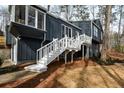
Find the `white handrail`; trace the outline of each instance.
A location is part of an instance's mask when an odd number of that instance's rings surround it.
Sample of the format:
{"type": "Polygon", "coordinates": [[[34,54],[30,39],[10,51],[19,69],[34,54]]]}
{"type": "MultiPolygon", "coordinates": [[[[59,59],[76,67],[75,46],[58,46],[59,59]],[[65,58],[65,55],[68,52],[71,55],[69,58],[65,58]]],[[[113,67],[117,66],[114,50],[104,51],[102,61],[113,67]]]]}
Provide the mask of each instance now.
{"type": "Polygon", "coordinates": [[[92,38],[84,34],[80,35],[78,35],[74,38],[75,37],[69,37],[65,36],[65,37],[59,40],[58,39],[54,39],[53,41],[48,44],[46,44],[46,45],[42,47],[37,50],[37,62],[38,62],[44,58],[46,58],[47,62],[46,60],[46,65],[48,64],[63,52],[67,49],[74,49],[79,50],[81,49],[81,45],[84,43],[92,44],[91,43],[92,38]],[[54,54],[52,56],[52,58],[50,54],[54,54]]]}

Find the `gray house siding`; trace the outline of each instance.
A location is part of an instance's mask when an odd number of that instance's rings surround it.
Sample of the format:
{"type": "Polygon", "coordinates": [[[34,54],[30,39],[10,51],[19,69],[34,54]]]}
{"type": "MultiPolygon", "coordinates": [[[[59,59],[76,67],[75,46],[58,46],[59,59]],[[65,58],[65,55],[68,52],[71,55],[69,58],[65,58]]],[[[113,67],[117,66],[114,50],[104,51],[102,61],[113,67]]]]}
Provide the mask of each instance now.
{"type": "Polygon", "coordinates": [[[62,32],[63,34],[61,25],[63,24],[71,28],[72,28],[72,36],[75,36],[77,33],[78,31],[80,35],[82,33],[81,29],[79,29],[70,24],[69,24],[66,22],[58,18],[56,18],[52,16],[47,14],[46,17],[46,28],[47,32],[46,33],[46,38],[47,36],[46,40],[51,41],[54,39],[52,38],[56,38],[61,39],[62,37],[62,32]]]}
{"type": "Polygon", "coordinates": [[[61,33],[61,27],[58,20],[55,18],[49,15],[46,15],[46,29],[47,31],[46,36],[47,36],[46,40],[51,41],[54,39],[52,38],[60,38],[61,34],[60,31],[61,33]]]}
{"type": "Polygon", "coordinates": [[[21,63],[22,61],[31,60],[36,60],[36,50],[41,47],[41,44],[42,40],[27,38],[21,38],[18,42],[18,57],[17,55],[18,59],[17,57],[18,60],[17,61],[21,63]]]}
{"type": "Polygon", "coordinates": [[[98,30],[98,37],[94,36],[94,28],[92,31],[92,36],[93,40],[94,40],[100,43],[101,41],[101,34],[102,32],[100,28],[99,28],[95,25],[93,23],[92,27],[93,29],[93,26],[97,27],[98,30]]]}
{"type": "Polygon", "coordinates": [[[81,34],[82,33],[83,34],[84,33],[89,36],[91,36],[91,22],[89,21],[77,21],[75,22],[76,21],[72,22],[73,24],[81,28],[82,30],[81,34]]]}
{"type": "MultiPolygon", "coordinates": [[[[67,22],[64,21],[60,19],[59,18],[60,24],[63,24],[71,28],[72,28],[72,36],[75,36],[77,33],[78,31],[80,35],[81,33],[82,35],[82,29],[81,28],[79,29],[72,25],[67,23],[67,22]]],[[[79,27],[78,25],[77,27],[79,27]]]]}

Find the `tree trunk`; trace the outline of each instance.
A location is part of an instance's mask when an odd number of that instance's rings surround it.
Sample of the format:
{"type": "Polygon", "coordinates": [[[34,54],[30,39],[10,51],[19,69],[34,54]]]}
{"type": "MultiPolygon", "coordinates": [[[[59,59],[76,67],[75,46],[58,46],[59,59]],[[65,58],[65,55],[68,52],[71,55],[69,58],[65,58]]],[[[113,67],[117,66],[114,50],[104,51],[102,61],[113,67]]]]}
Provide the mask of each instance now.
{"type": "Polygon", "coordinates": [[[46,6],[48,7],[48,11],[50,11],[50,5],[46,6]]]}
{"type": "Polygon", "coordinates": [[[121,26],[122,14],[123,5],[121,5],[119,11],[120,9],[120,15],[118,28],[118,33],[117,44],[120,45],[120,33],[121,35],[120,30],[121,26]]]}
{"type": "Polygon", "coordinates": [[[112,6],[110,5],[106,5],[106,9],[105,12],[106,10],[105,15],[105,27],[103,35],[103,44],[102,48],[101,59],[104,61],[106,61],[107,57],[107,51],[109,48],[109,38],[110,40],[109,36],[110,24],[111,16],[112,6]]]}
{"type": "Polygon", "coordinates": [[[65,9],[66,11],[65,12],[66,20],[69,21],[69,16],[68,18],[69,14],[69,6],[67,5],[65,5],[65,9]]]}

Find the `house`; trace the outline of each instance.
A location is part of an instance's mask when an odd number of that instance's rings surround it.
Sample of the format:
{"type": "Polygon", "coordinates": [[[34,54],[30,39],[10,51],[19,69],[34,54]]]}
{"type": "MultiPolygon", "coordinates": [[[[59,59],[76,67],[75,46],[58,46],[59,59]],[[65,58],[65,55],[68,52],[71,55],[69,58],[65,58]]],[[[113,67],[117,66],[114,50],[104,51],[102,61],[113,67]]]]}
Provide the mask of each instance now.
{"type": "Polygon", "coordinates": [[[73,23],[64,20],[49,13],[47,10],[40,6],[36,5],[11,5],[13,6],[9,6],[9,11],[11,16],[9,25],[6,26],[6,44],[10,46],[11,46],[11,58],[13,63],[15,64],[19,64],[24,62],[33,61],[31,60],[37,61],[37,65],[32,65],[25,68],[31,71],[34,71],[39,72],[43,70],[44,67],[46,71],[46,69],[48,64],[54,60],[56,58],[60,56],[64,56],[65,58],[65,64],[67,61],[67,57],[68,53],[73,61],[73,55],[78,52],[80,52],[81,56],[84,57],[92,57],[93,55],[97,56],[100,51],[100,46],[102,39],[102,27],[99,20],[88,21],[72,22],[73,23]]]}

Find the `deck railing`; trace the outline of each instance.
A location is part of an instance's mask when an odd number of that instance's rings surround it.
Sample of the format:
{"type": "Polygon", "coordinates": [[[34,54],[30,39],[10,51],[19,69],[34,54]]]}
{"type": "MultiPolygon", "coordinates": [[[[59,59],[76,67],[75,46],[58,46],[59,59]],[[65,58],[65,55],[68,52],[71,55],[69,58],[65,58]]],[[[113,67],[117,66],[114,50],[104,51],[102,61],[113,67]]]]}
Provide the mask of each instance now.
{"type": "Polygon", "coordinates": [[[84,34],[80,35],[78,35],[74,38],[75,37],[71,37],[71,38],[66,36],[63,38],[59,40],[58,39],[54,39],[53,41],[48,44],[46,44],[46,45],[42,47],[37,50],[37,60],[38,64],[43,58],[46,58],[47,61],[44,63],[47,65],[57,57],[63,52],[66,50],[79,50],[81,49],[81,45],[85,43],[90,44],[91,44],[92,38],[84,34]]]}

